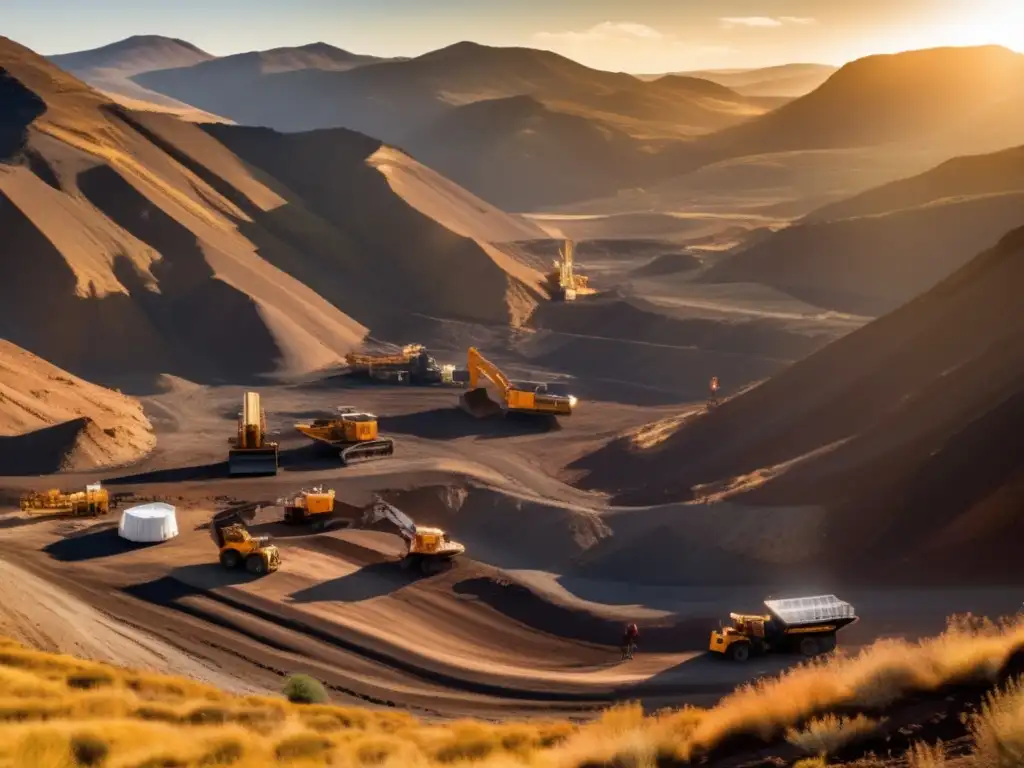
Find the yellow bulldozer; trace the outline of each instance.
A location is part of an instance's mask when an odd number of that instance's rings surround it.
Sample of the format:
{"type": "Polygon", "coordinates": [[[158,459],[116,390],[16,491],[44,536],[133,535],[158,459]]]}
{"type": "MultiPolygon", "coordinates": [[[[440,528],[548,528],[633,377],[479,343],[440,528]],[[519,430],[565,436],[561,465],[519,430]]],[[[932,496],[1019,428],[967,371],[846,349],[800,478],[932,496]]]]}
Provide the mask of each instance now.
{"type": "Polygon", "coordinates": [[[468,380],[467,391],[458,398],[460,408],[477,418],[482,418],[509,413],[543,416],[571,416],[578,401],[575,396],[556,394],[549,391],[547,384],[535,382],[513,382],[494,364],[488,360],[474,347],[469,347],[467,357],[468,380]],[[481,381],[481,376],[491,382],[499,390],[500,402],[493,401],[481,381]]]}
{"type": "Polygon", "coordinates": [[[284,522],[291,524],[311,523],[314,530],[322,529],[333,516],[335,509],[335,492],[332,488],[325,490],[321,485],[310,489],[304,489],[296,494],[278,499],[276,503],[284,509],[284,522]]]}
{"type": "Polygon", "coordinates": [[[243,409],[238,415],[236,436],[229,441],[232,445],[228,455],[228,471],[230,476],[245,475],[277,475],[279,466],[279,444],[268,439],[265,412],[261,406],[259,393],[246,391],[243,398],[243,409]]]}
{"type": "Polygon", "coordinates": [[[336,417],[328,419],[317,419],[309,423],[299,423],[294,426],[299,432],[311,439],[338,451],[343,465],[347,465],[393,456],[395,443],[393,438],[379,436],[377,416],[371,413],[362,412],[350,406],[340,406],[336,417]]]}
{"type": "Polygon", "coordinates": [[[100,516],[108,514],[110,507],[109,492],[98,483],[87,485],[84,491],[68,492],[52,489],[42,492],[28,492],[22,495],[20,502],[20,510],[36,515],[100,516]]]}
{"type": "Polygon", "coordinates": [[[219,560],[224,569],[233,570],[243,567],[251,575],[261,576],[278,570],[281,563],[280,550],[270,542],[270,536],[253,537],[249,531],[246,522],[251,522],[258,507],[254,505],[245,505],[240,507],[231,508],[216,514],[210,524],[211,537],[219,549],[219,560]]]}

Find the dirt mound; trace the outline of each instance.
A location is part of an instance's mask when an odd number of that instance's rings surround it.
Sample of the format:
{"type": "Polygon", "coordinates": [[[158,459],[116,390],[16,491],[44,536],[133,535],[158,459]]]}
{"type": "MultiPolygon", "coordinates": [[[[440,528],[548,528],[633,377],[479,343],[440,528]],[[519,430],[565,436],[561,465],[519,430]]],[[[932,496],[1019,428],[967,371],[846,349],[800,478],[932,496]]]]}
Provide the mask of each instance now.
{"type": "Polygon", "coordinates": [[[79,471],[130,463],[152,450],[155,445],[150,423],[136,400],[77,378],[6,341],[0,340],[0,464],[8,475],[43,474],[71,470],[79,471]]]}
{"type": "Polygon", "coordinates": [[[728,256],[700,276],[701,281],[712,283],[759,283],[775,287],[799,299],[823,307],[856,314],[877,315],[893,309],[930,288],[982,250],[995,244],[1002,234],[1021,224],[1024,191],[940,200],[885,213],[838,220],[801,223],[781,231],[743,251],[728,256]]]}
{"type": "MultiPolygon", "coordinates": [[[[299,373],[335,365],[364,339],[369,325],[386,336],[390,318],[416,313],[505,325],[527,318],[538,293],[522,281],[540,278],[501,252],[461,236],[407,204],[368,161],[381,143],[349,132],[288,137],[254,129],[213,135],[170,116],[126,111],[25,48],[0,39],[3,157],[10,161],[0,167],[0,259],[5,275],[0,298],[11,310],[0,323],[1,335],[66,369],[100,382],[167,373],[199,383],[257,383],[269,374],[299,373]],[[62,312],[38,313],[39,303],[57,296],[62,312]],[[34,323],[21,322],[24,313],[33,313],[34,323]]],[[[433,178],[438,195],[472,201],[470,196],[433,178]]],[[[432,211],[440,217],[446,205],[435,202],[432,211]]]]}
{"type": "Polygon", "coordinates": [[[631,275],[638,277],[660,276],[695,270],[701,267],[702,263],[699,258],[688,253],[667,253],[656,257],[647,263],[631,271],[631,275]]]}
{"type": "Polygon", "coordinates": [[[645,450],[626,437],[576,464],[590,473],[585,485],[618,492],[621,501],[644,504],[670,499],[695,499],[712,486],[735,502],[778,505],[815,504],[830,510],[819,565],[854,578],[1001,580],[1018,567],[1011,543],[1020,535],[1020,519],[1010,511],[1022,502],[1024,462],[1010,444],[1022,425],[1024,394],[1022,326],[1014,320],[1024,273],[1024,228],[1012,233],[923,296],[842,339],[708,413],[670,430],[656,446],[645,450]],[[869,554],[873,565],[868,573],[862,566],[869,554]]]}

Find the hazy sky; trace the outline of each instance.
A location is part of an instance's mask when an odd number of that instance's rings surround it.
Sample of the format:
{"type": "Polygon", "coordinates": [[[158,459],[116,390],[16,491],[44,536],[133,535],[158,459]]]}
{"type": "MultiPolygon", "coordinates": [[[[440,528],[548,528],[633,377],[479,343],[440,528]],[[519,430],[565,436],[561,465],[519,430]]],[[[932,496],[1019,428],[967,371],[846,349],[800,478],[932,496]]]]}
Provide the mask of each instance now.
{"type": "Polygon", "coordinates": [[[185,39],[217,55],[322,41],[357,52],[384,55],[415,55],[465,39],[493,45],[522,45],[553,50],[598,68],[644,73],[708,67],[742,67],[795,61],[840,63],[868,54],[934,46],[997,43],[1024,51],[1024,0],[173,0],[0,0],[0,32],[42,53],[51,54],[96,47],[133,34],[160,34],[185,39]]]}

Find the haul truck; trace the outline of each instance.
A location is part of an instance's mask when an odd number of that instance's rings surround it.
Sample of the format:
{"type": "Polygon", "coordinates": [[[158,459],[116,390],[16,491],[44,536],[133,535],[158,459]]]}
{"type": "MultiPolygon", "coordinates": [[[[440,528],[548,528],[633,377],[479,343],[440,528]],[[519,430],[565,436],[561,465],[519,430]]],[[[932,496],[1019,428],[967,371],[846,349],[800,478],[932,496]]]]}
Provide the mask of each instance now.
{"type": "Polygon", "coordinates": [[[764,601],[769,614],[755,615],[731,613],[732,625],[711,632],[709,650],[734,661],[745,662],[751,655],[779,652],[798,652],[805,656],[811,657],[834,650],[837,642],[837,631],[859,620],[852,605],[832,595],[764,601]]]}

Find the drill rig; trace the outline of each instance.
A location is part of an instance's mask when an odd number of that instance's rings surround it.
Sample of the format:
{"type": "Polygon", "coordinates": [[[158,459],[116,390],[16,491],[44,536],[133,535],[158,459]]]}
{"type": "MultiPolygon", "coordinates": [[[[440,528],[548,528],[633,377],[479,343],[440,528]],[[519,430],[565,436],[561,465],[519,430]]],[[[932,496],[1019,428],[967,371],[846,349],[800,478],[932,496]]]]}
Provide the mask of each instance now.
{"type": "Polygon", "coordinates": [[[569,301],[573,301],[580,295],[591,295],[597,292],[589,286],[589,281],[586,276],[574,274],[574,242],[566,239],[564,248],[559,251],[560,258],[553,262],[554,269],[547,276],[548,289],[553,298],[569,301]]]}
{"type": "Polygon", "coordinates": [[[383,522],[390,523],[407,543],[407,550],[402,562],[403,568],[413,569],[427,575],[441,572],[451,566],[454,558],[465,553],[465,546],[450,539],[442,529],[431,527],[418,526],[403,512],[377,496],[374,502],[364,513],[357,527],[366,528],[383,522]]]}

